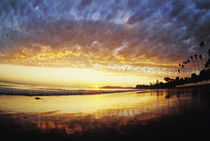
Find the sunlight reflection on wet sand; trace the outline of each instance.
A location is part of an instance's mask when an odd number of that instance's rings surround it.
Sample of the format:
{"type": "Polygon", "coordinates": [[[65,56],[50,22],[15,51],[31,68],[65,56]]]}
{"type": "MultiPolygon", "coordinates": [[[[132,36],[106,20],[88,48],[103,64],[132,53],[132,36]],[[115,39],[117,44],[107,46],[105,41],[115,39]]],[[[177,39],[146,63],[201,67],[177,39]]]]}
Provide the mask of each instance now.
{"type": "Polygon", "coordinates": [[[106,128],[113,128],[118,130],[123,126],[135,124],[140,122],[142,124],[147,124],[147,121],[152,120],[156,120],[160,117],[166,114],[174,114],[179,112],[184,109],[181,108],[183,104],[187,104],[192,102],[191,97],[187,95],[181,96],[177,95],[177,91],[174,95],[173,93],[168,97],[168,90],[159,90],[157,91],[151,90],[144,93],[133,92],[114,94],[92,95],[54,96],[42,96],[40,100],[36,100],[35,97],[23,96],[0,96],[0,108],[1,114],[12,114],[12,118],[17,120],[15,121],[23,127],[29,124],[30,126],[24,127],[27,129],[28,127],[33,128],[37,128],[43,132],[49,132],[55,130],[67,135],[71,134],[80,133],[88,131],[106,128]]]}

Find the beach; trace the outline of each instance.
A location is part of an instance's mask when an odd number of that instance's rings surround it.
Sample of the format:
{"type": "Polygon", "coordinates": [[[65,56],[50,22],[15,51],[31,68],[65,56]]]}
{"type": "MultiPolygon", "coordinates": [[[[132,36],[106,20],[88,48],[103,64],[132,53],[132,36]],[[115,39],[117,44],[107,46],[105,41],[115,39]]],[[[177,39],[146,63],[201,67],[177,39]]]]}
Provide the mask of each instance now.
{"type": "Polygon", "coordinates": [[[202,141],[209,138],[210,116],[210,0],[97,0],[0,0],[0,126],[0,140],[5,141],[134,141],[178,141],[182,140],[187,141],[195,140],[202,141]]]}
{"type": "Polygon", "coordinates": [[[188,139],[192,139],[196,138],[201,140],[208,136],[207,131],[210,124],[210,104],[209,106],[210,99],[208,86],[207,88],[169,89],[164,89],[142,90],[130,92],[118,93],[86,95],[40,96],[40,99],[35,99],[35,96],[3,95],[0,96],[0,129],[1,137],[4,137],[4,140],[138,140],[142,139],[147,140],[165,140],[188,139]]]}

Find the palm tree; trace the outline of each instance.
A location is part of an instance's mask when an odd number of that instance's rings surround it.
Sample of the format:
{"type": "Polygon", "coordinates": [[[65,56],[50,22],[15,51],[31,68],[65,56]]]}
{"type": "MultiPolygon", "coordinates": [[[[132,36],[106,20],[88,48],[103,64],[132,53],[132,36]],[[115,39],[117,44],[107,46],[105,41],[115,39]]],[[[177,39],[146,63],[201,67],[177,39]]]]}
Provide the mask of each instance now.
{"type": "Polygon", "coordinates": [[[190,78],[193,71],[192,66],[191,64],[192,64],[189,58],[187,61],[189,65],[190,76],[190,78]]]}
{"type": "Polygon", "coordinates": [[[201,61],[202,59],[202,55],[200,53],[199,58],[201,61]]]}
{"type": "Polygon", "coordinates": [[[208,41],[210,41],[210,40],[207,40],[206,42],[202,41],[201,41],[199,45],[200,45],[201,49],[203,50],[203,54],[204,62],[207,62],[202,64],[206,64],[204,65],[205,67],[206,70],[210,64],[209,62],[210,56],[210,49],[206,47],[208,46],[207,45],[208,41]]]}
{"type": "Polygon", "coordinates": [[[190,64],[190,60],[188,58],[187,61],[186,61],[188,65],[188,69],[189,77],[193,71],[192,69],[192,65],[190,64]]]}
{"type": "Polygon", "coordinates": [[[202,53],[204,57],[205,62],[208,61],[208,56],[206,56],[206,51],[208,51],[208,48],[206,48],[207,44],[207,41],[206,43],[203,41],[201,41],[200,44],[199,44],[202,50],[202,53]]]}
{"type": "Polygon", "coordinates": [[[182,78],[184,78],[184,69],[183,64],[179,64],[179,69],[181,77],[182,78]]]}
{"type": "Polygon", "coordinates": [[[183,61],[183,66],[184,66],[183,68],[185,75],[186,78],[188,75],[188,73],[186,65],[187,64],[186,61],[183,61]]]}
{"type": "Polygon", "coordinates": [[[204,69],[204,63],[205,63],[201,54],[200,53],[199,58],[201,62],[201,69],[204,69]]]}
{"type": "Polygon", "coordinates": [[[196,53],[194,56],[194,57],[196,60],[198,56],[197,55],[196,53]]]}
{"type": "Polygon", "coordinates": [[[196,60],[197,72],[200,71],[198,59],[198,55],[196,54],[195,53],[194,57],[196,60]]]}
{"type": "Polygon", "coordinates": [[[178,67],[178,72],[180,76],[181,77],[182,77],[181,70],[181,64],[179,64],[178,67]]]}
{"type": "Polygon", "coordinates": [[[196,68],[194,62],[193,56],[190,56],[190,57],[192,61],[195,72],[196,72],[196,68]]]}
{"type": "Polygon", "coordinates": [[[200,45],[201,49],[203,50],[202,54],[205,54],[205,45],[204,41],[201,41],[199,45],[200,45]]]}
{"type": "Polygon", "coordinates": [[[179,68],[178,70],[178,74],[180,72],[179,68]]]}
{"type": "Polygon", "coordinates": [[[189,64],[187,59],[185,62],[184,60],[185,68],[187,76],[188,78],[190,75],[190,69],[189,64]]]}
{"type": "Polygon", "coordinates": [[[204,48],[204,41],[201,41],[200,44],[199,44],[201,48],[204,48]]]}
{"type": "Polygon", "coordinates": [[[209,64],[208,63],[207,61],[205,64],[205,69],[207,69],[209,64]]]}
{"type": "Polygon", "coordinates": [[[208,65],[207,66],[208,69],[210,65],[210,57],[207,62],[208,65]]]}
{"type": "Polygon", "coordinates": [[[207,70],[210,64],[210,57],[207,62],[205,63],[205,67],[207,70]]]}
{"type": "Polygon", "coordinates": [[[210,49],[208,49],[208,55],[210,59],[210,49]]]}
{"type": "Polygon", "coordinates": [[[183,79],[186,75],[185,76],[184,64],[181,65],[183,72],[183,79]]]}
{"type": "Polygon", "coordinates": [[[179,77],[180,77],[180,70],[178,68],[177,72],[179,77]]]}

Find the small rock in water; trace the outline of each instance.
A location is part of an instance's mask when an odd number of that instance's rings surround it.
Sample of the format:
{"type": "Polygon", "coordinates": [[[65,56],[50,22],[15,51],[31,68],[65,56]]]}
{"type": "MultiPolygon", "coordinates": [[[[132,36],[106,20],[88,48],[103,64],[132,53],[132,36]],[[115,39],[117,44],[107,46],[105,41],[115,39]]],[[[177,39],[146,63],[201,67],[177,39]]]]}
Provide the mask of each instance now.
{"type": "Polygon", "coordinates": [[[170,98],[171,96],[170,95],[166,95],[165,98],[170,98]]]}
{"type": "Polygon", "coordinates": [[[35,97],[36,101],[37,100],[41,99],[39,97],[35,97]]]}

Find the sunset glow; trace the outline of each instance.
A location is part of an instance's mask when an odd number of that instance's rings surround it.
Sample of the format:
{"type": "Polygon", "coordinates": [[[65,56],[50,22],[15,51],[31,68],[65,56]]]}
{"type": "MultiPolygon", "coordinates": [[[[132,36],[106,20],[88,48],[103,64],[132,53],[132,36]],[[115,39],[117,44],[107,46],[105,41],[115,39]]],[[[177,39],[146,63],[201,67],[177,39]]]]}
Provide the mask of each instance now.
{"type": "Polygon", "coordinates": [[[141,82],[148,83],[153,80],[154,82],[155,80],[153,79],[148,77],[142,76],[135,76],[135,74],[131,74],[101,71],[87,69],[73,68],[58,68],[38,67],[26,66],[6,65],[0,65],[0,76],[2,80],[2,81],[6,81],[18,83],[28,84],[49,85],[65,86],[76,87],[91,87],[98,88],[101,86],[105,86],[109,85],[118,84],[124,86],[135,86],[139,81],[141,78],[141,82]]]}
{"type": "Polygon", "coordinates": [[[0,137],[6,141],[129,141],[134,140],[157,141],[180,140],[205,140],[209,138],[208,129],[210,125],[210,27],[210,0],[0,0],[0,137]]]}
{"type": "Polygon", "coordinates": [[[0,81],[9,81],[17,83],[27,83],[53,85],[64,85],[82,87],[93,87],[107,85],[134,86],[137,84],[145,84],[152,83],[158,80],[162,81],[164,76],[168,76],[174,79],[177,75],[177,64],[181,62],[192,54],[198,51],[198,43],[202,37],[208,37],[207,29],[208,25],[209,12],[198,3],[180,2],[177,7],[172,7],[177,3],[172,1],[162,2],[156,1],[152,2],[146,1],[93,1],[89,0],[85,1],[81,0],[64,2],[60,1],[51,2],[47,0],[40,1],[32,0],[29,2],[22,1],[11,3],[6,0],[1,2],[1,11],[0,18],[1,22],[0,29],[0,81]],[[198,17],[203,20],[195,20],[191,21],[194,17],[198,17]],[[141,9],[149,9],[142,12],[141,9]],[[199,30],[202,34],[197,34],[199,30]],[[186,10],[186,12],[178,13],[186,10]],[[181,17],[189,17],[184,19],[181,17]]]}

